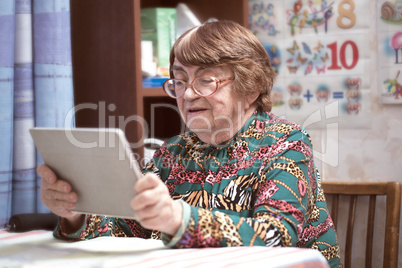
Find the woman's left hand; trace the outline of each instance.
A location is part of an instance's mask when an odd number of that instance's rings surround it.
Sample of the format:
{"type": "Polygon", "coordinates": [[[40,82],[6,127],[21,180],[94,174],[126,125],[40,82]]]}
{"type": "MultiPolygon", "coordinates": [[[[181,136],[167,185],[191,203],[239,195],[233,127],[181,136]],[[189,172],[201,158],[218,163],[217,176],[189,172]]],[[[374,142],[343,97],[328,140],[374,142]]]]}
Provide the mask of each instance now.
{"type": "Polygon", "coordinates": [[[170,235],[175,235],[179,228],[182,220],[182,206],[179,202],[172,199],[166,186],[155,174],[149,173],[135,183],[134,190],[135,196],[131,202],[131,206],[134,211],[135,219],[145,228],[160,231],[170,235]]]}

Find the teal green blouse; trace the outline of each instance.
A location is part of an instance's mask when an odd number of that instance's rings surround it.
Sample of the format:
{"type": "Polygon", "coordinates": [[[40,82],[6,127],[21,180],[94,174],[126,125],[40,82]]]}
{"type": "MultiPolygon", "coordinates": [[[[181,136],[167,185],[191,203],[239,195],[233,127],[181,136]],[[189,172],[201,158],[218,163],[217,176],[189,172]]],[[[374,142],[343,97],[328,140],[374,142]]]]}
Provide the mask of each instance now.
{"type": "Polygon", "coordinates": [[[56,237],[71,240],[81,240],[105,235],[118,236],[133,236],[147,238],[161,238],[167,246],[178,248],[242,246],[289,246],[318,249],[328,261],[331,267],[339,267],[339,248],[334,225],[328,211],[320,180],[319,174],[314,165],[312,146],[308,133],[298,125],[279,118],[270,113],[256,111],[238,133],[224,144],[213,146],[202,142],[192,131],[169,139],[155,154],[152,161],[145,167],[144,172],[155,172],[165,183],[173,199],[180,200],[183,206],[183,219],[182,226],[174,237],[144,229],[133,220],[91,215],[87,215],[86,221],[80,230],[72,234],[65,233],[60,222],[54,233],[56,237]]]}

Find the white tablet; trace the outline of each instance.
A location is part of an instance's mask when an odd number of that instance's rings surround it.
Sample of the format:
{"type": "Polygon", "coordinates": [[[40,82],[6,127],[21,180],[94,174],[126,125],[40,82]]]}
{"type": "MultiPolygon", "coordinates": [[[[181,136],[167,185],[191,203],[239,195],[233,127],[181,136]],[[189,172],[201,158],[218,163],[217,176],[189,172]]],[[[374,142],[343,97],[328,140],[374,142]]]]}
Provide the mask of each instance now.
{"type": "Polygon", "coordinates": [[[122,130],[116,129],[79,128],[69,129],[41,128],[31,128],[30,132],[36,146],[45,163],[57,174],[58,178],[69,182],[79,197],[74,212],[103,215],[125,218],[134,218],[133,211],[129,205],[134,196],[133,187],[136,181],[142,176],[136,160],[122,130]]]}

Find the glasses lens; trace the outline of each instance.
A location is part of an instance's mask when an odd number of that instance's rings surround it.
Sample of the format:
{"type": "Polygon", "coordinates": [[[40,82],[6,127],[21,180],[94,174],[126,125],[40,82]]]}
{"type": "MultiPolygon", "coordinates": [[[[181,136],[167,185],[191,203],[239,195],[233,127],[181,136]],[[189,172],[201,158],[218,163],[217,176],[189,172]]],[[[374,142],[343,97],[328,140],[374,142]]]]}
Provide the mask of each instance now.
{"type": "Polygon", "coordinates": [[[175,79],[168,79],[164,84],[164,89],[168,95],[169,94],[171,97],[176,98],[181,97],[184,92],[185,88],[185,85],[183,81],[175,79]]]}
{"type": "Polygon", "coordinates": [[[211,95],[211,94],[215,92],[217,88],[217,84],[215,79],[211,77],[200,77],[196,79],[195,79],[193,83],[193,86],[200,95],[205,96],[211,95]]]}

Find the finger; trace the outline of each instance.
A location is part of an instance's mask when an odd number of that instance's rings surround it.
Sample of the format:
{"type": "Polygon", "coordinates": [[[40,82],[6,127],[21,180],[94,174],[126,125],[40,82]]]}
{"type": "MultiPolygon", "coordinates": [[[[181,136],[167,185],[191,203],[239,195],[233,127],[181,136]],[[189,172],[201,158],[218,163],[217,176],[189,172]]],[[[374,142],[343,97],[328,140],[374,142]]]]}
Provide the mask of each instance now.
{"type": "Polygon", "coordinates": [[[138,194],[146,190],[148,190],[157,187],[162,181],[154,174],[148,173],[150,174],[146,174],[142,179],[138,180],[134,186],[134,193],[137,194],[138,194]]]}
{"type": "Polygon", "coordinates": [[[43,164],[37,167],[37,172],[42,178],[43,179],[48,183],[53,183],[57,181],[57,177],[56,175],[47,165],[43,164]]]}
{"type": "Polygon", "coordinates": [[[165,184],[157,178],[156,177],[157,182],[157,186],[153,188],[147,189],[141,192],[137,192],[131,203],[132,208],[136,211],[139,210],[144,209],[145,207],[154,205],[158,202],[162,202],[164,200],[170,200],[171,198],[169,194],[169,192],[165,184]]]}
{"type": "Polygon", "coordinates": [[[60,212],[54,213],[62,217],[67,218],[73,217],[77,215],[77,213],[75,212],[70,211],[72,210],[60,210],[60,212]]]}
{"type": "Polygon", "coordinates": [[[48,189],[42,191],[42,196],[44,200],[51,200],[49,201],[55,200],[69,202],[73,203],[77,202],[78,198],[77,194],[73,192],[67,193],[63,193],[61,192],[48,189]]]}
{"type": "Polygon", "coordinates": [[[60,201],[55,201],[48,205],[53,206],[55,206],[55,208],[50,210],[52,211],[52,212],[59,216],[67,218],[74,216],[74,215],[78,213],[72,211],[75,207],[75,203],[64,203],[60,201]]]}
{"type": "Polygon", "coordinates": [[[166,217],[160,214],[153,214],[155,215],[147,214],[145,215],[136,213],[135,216],[136,219],[141,225],[142,226],[147,229],[156,229],[160,230],[161,229],[160,227],[162,224],[162,226],[167,223],[169,219],[166,217]]]}
{"type": "Polygon", "coordinates": [[[166,209],[171,205],[168,203],[163,201],[161,202],[157,202],[153,204],[146,206],[145,206],[140,209],[134,211],[136,219],[137,220],[142,223],[144,221],[150,220],[154,218],[163,217],[166,212],[166,209]]]}
{"type": "Polygon", "coordinates": [[[71,192],[72,190],[72,188],[70,184],[65,181],[61,180],[57,180],[57,181],[53,183],[49,183],[44,179],[42,177],[42,187],[45,189],[50,189],[56,191],[67,193],[71,192]]]}
{"type": "Polygon", "coordinates": [[[65,200],[49,199],[45,198],[47,197],[42,196],[42,201],[50,210],[54,212],[60,216],[64,216],[60,214],[63,213],[65,213],[65,211],[70,211],[75,208],[76,204],[75,202],[70,202],[65,200]]]}
{"type": "Polygon", "coordinates": [[[138,216],[136,213],[136,218],[144,228],[151,229],[156,229],[171,235],[174,235],[177,231],[182,221],[182,206],[180,203],[170,200],[170,202],[166,204],[161,205],[161,203],[154,207],[148,211],[142,211],[138,216]]]}
{"type": "Polygon", "coordinates": [[[60,214],[56,213],[54,214],[56,214],[62,217],[67,218],[74,217],[79,214],[75,212],[73,212],[70,210],[62,210],[58,213],[60,214]]]}
{"type": "Polygon", "coordinates": [[[75,208],[76,203],[78,199],[77,194],[73,192],[69,193],[63,193],[47,189],[46,190],[41,187],[41,200],[45,206],[51,210],[55,214],[62,217],[69,217],[74,216],[71,210],[75,208]]]}
{"type": "Polygon", "coordinates": [[[160,195],[157,190],[147,190],[138,194],[132,199],[131,204],[131,206],[135,212],[143,209],[146,207],[152,206],[156,204],[159,200],[160,199],[160,195]]]}

